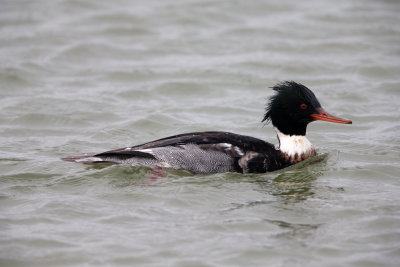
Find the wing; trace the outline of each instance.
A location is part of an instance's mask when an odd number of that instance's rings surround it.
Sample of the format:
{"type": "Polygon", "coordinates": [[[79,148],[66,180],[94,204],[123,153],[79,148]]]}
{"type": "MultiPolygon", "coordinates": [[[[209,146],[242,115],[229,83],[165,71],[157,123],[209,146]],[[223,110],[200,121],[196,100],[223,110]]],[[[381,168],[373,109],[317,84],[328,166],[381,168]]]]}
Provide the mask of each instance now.
{"type": "Polygon", "coordinates": [[[120,152],[126,153],[128,151],[135,151],[143,149],[148,149],[160,147],[171,146],[176,146],[188,144],[214,144],[223,143],[230,144],[241,149],[246,150],[251,150],[259,152],[264,151],[268,151],[275,148],[273,145],[262,140],[253,137],[247,136],[226,132],[221,132],[210,131],[206,132],[199,132],[187,133],[168,137],[160,139],[154,141],[131,147],[118,149],[105,152],[107,153],[120,152]]]}
{"type": "Polygon", "coordinates": [[[131,163],[135,162],[148,165],[153,164],[191,171],[196,173],[233,172],[241,172],[245,173],[254,172],[266,172],[269,168],[270,163],[269,156],[277,153],[273,145],[259,139],[247,136],[224,132],[195,132],[172,136],[135,146],[113,150],[97,154],[91,156],[97,162],[131,163]]]}

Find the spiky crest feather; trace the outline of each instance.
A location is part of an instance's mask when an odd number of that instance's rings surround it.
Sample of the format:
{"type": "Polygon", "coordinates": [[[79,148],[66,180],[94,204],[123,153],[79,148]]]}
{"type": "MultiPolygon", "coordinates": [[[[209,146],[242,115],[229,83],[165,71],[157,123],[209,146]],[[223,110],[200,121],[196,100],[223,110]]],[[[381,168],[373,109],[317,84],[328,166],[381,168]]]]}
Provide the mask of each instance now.
{"type": "Polygon", "coordinates": [[[267,125],[271,120],[271,115],[273,107],[277,104],[278,100],[283,94],[288,93],[295,93],[301,97],[308,101],[314,102],[315,106],[320,106],[320,105],[313,92],[305,86],[303,84],[292,81],[283,81],[270,88],[277,92],[269,98],[269,100],[266,105],[265,112],[262,122],[265,122],[267,125]]]}

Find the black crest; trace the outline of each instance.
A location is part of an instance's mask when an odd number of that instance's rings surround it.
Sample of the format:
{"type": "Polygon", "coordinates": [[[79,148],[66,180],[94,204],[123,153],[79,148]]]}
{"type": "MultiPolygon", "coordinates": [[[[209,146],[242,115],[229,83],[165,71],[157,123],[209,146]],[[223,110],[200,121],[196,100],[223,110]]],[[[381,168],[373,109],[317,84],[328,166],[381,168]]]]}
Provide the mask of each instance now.
{"type": "Polygon", "coordinates": [[[267,123],[271,121],[273,125],[286,134],[298,134],[305,135],[306,125],[313,120],[309,115],[321,106],[313,92],[305,86],[300,83],[292,81],[284,81],[272,87],[272,89],[277,92],[270,98],[268,103],[267,103],[264,117],[262,121],[267,123]]]}
{"type": "Polygon", "coordinates": [[[296,98],[305,102],[312,103],[316,107],[321,107],[313,92],[308,88],[302,84],[292,81],[285,81],[274,85],[276,86],[270,87],[277,93],[269,98],[269,102],[267,103],[265,111],[266,111],[262,121],[267,123],[271,120],[271,116],[275,107],[277,109],[277,105],[281,105],[286,106],[285,102],[289,102],[290,99],[296,98]]]}

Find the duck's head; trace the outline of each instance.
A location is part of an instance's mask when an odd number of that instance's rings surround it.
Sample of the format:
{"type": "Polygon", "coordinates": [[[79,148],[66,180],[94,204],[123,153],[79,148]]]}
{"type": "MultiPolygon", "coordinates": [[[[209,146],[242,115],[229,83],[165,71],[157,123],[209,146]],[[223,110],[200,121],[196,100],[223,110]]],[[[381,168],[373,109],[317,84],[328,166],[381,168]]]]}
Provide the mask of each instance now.
{"type": "Polygon", "coordinates": [[[276,91],[276,94],[271,97],[266,107],[266,112],[262,122],[269,121],[281,132],[286,135],[305,135],[308,123],[316,120],[320,120],[338,123],[351,124],[351,120],[341,118],[331,115],[325,111],[312,91],[302,84],[291,81],[287,81],[278,84],[271,88],[276,91]]]}

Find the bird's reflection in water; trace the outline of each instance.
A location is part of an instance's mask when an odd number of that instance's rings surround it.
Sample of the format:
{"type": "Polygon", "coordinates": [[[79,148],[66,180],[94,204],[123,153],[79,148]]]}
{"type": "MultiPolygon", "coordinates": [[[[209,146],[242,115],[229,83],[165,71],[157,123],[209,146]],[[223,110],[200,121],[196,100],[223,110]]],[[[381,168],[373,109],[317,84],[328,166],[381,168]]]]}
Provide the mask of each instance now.
{"type": "Polygon", "coordinates": [[[265,189],[271,194],[280,198],[286,203],[294,203],[303,201],[315,194],[314,189],[314,181],[323,173],[319,169],[324,166],[327,160],[327,154],[322,154],[288,168],[281,172],[268,183],[261,183],[261,188],[265,189]]]}
{"type": "Polygon", "coordinates": [[[271,188],[273,196],[278,196],[282,198],[286,202],[297,202],[306,200],[310,196],[314,195],[313,186],[313,182],[318,178],[318,174],[313,173],[308,170],[303,170],[299,171],[288,171],[280,175],[273,179],[272,188],[271,188]]]}

